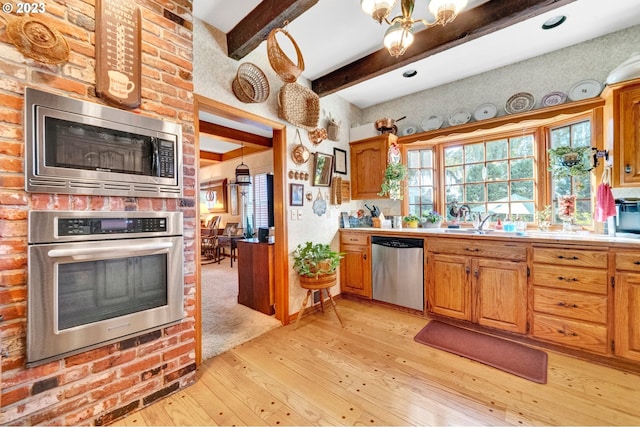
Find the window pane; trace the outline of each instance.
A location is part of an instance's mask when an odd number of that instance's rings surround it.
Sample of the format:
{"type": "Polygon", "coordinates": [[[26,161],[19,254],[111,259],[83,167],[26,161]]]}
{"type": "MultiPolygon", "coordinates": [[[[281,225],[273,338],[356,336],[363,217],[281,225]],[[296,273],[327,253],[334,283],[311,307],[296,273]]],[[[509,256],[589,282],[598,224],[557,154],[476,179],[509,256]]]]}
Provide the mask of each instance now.
{"type": "Polygon", "coordinates": [[[508,200],[509,193],[508,189],[508,185],[505,181],[505,183],[491,183],[487,184],[487,189],[488,201],[508,200]]]}
{"type": "Polygon", "coordinates": [[[422,204],[427,203],[431,205],[433,204],[433,188],[431,187],[422,187],[421,198],[421,202],[424,203],[422,204]]]}
{"type": "Polygon", "coordinates": [[[421,179],[422,185],[429,186],[433,186],[433,170],[431,169],[422,169],[421,172],[421,179]]]}
{"type": "Polygon", "coordinates": [[[534,176],[534,165],[533,158],[524,158],[526,159],[512,160],[510,163],[511,175],[510,179],[523,179],[528,178],[532,179],[534,176]]]}
{"type": "Polygon", "coordinates": [[[485,202],[485,186],[483,182],[483,184],[469,185],[466,186],[466,197],[465,201],[469,203],[476,202],[485,202]]]}
{"type": "Polygon", "coordinates": [[[411,205],[416,204],[420,204],[420,187],[410,187],[408,188],[409,198],[409,202],[411,205]]]}
{"type": "Polygon", "coordinates": [[[463,158],[462,154],[463,152],[462,147],[458,146],[456,147],[449,147],[444,150],[445,166],[462,164],[463,158]]]}
{"type": "Polygon", "coordinates": [[[484,164],[474,164],[466,166],[466,178],[465,182],[469,183],[470,182],[480,182],[484,181],[483,175],[484,169],[484,164]]]}
{"type": "Polygon", "coordinates": [[[561,128],[553,129],[550,134],[551,138],[551,148],[556,148],[560,146],[566,146],[571,144],[570,127],[563,127],[561,128]]]}
{"type": "Polygon", "coordinates": [[[491,162],[487,163],[487,180],[489,181],[504,180],[508,180],[507,171],[507,161],[501,161],[499,162],[491,162]]]}
{"type": "Polygon", "coordinates": [[[591,146],[591,126],[589,121],[585,121],[571,126],[573,147],[591,146]]]}
{"type": "Polygon", "coordinates": [[[426,168],[432,168],[433,166],[433,150],[421,150],[420,153],[421,163],[421,167],[426,168]]]}
{"type": "Polygon", "coordinates": [[[510,146],[511,152],[510,157],[525,157],[532,156],[534,148],[533,139],[532,135],[528,135],[522,137],[510,139],[510,146]]]}
{"type": "Polygon", "coordinates": [[[418,169],[408,169],[407,177],[407,181],[409,186],[416,186],[420,185],[420,170],[418,169]]]}
{"type": "Polygon", "coordinates": [[[464,158],[465,163],[469,163],[480,162],[484,161],[484,144],[472,144],[470,145],[465,145],[464,149],[465,155],[465,160],[464,158]]]}
{"type": "Polygon", "coordinates": [[[511,200],[533,200],[534,196],[534,185],[533,180],[529,180],[525,181],[511,181],[511,200]]]}
{"type": "Polygon", "coordinates": [[[420,152],[418,151],[409,151],[407,154],[407,167],[410,168],[419,168],[421,167],[420,160],[420,152]]]}
{"type": "Polygon", "coordinates": [[[463,200],[463,187],[460,185],[451,185],[453,186],[448,186],[446,192],[446,202],[449,203],[456,201],[458,201],[458,202],[463,200]]]}
{"type": "Polygon", "coordinates": [[[456,167],[449,167],[445,169],[445,181],[447,185],[459,184],[463,182],[463,168],[460,166],[456,167]]]}
{"type": "Polygon", "coordinates": [[[507,150],[508,145],[506,140],[499,140],[497,141],[487,142],[487,160],[495,160],[506,159],[508,151],[507,150]]]}

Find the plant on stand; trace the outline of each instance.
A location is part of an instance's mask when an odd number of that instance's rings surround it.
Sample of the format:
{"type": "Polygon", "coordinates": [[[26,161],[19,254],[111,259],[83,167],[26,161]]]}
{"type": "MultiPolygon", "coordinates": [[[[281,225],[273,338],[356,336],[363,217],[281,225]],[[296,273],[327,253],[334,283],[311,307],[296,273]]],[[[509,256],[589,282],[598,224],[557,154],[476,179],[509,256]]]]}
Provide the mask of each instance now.
{"type": "Polygon", "coordinates": [[[389,162],[385,171],[383,181],[381,185],[381,190],[377,195],[382,196],[389,195],[390,199],[395,200],[402,200],[403,196],[402,197],[401,187],[402,181],[407,177],[407,169],[401,162],[389,162]]]}

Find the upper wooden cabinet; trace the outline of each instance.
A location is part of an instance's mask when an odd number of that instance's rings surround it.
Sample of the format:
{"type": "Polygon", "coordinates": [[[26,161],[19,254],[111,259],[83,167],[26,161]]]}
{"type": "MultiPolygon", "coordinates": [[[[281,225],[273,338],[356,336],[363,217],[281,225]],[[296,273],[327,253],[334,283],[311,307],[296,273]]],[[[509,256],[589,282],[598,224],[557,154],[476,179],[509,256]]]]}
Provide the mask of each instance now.
{"type": "Polygon", "coordinates": [[[384,174],[387,164],[387,151],[390,144],[397,141],[397,137],[391,133],[382,135],[350,143],[351,188],[351,198],[357,200],[387,198],[377,195],[381,190],[384,174]]]}
{"type": "Polygon", "coordinates": [[[604,90],[602,96],[606,99],[605,110],[605,131],[607,148],[611,149],[614,158],[613,183],[614,187],[633,187],[640,186],[640,158],[637,154],[637,147],[640,147],[640,79],[609,86],[604,90]]]}

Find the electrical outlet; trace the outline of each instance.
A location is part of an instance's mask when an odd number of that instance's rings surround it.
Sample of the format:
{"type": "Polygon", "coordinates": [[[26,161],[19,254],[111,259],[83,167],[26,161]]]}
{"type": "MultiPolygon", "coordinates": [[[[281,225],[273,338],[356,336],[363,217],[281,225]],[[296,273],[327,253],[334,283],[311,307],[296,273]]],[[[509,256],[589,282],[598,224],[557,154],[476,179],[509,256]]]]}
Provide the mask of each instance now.
{"type": "Polygon", "coordinates": [[[302,211],[302,209],[298,209],[297,212],[297,220],[302,220],[303,209],[302,211]]]}
{"type": "Polygon", "coordinates": [[[313,293],[313,303],[314,305],[320,302],[321,296],[319,295],[321,295],[319,290],[314,290],[313,293]]]}

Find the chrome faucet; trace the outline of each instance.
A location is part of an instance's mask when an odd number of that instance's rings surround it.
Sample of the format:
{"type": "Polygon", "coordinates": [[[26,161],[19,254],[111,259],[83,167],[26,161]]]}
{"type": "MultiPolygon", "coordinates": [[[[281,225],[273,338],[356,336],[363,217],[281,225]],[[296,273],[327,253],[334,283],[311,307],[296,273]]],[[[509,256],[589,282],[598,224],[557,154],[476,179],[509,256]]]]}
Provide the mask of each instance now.
{"type": "Polygon", "coordinates": [[[477,224],[476,226],[476,221],[474,219],[474,228],[478,231],[483,231],[487,221],[495,216],[495,213],[488,213],[486,217],[483,219],[481,213],[478,213],[477,220],[477,224]]]}

